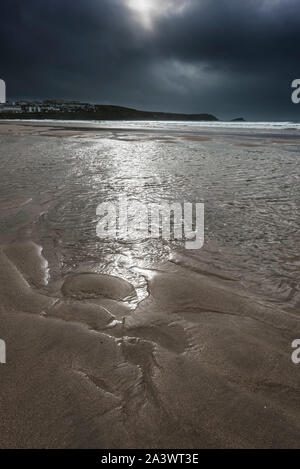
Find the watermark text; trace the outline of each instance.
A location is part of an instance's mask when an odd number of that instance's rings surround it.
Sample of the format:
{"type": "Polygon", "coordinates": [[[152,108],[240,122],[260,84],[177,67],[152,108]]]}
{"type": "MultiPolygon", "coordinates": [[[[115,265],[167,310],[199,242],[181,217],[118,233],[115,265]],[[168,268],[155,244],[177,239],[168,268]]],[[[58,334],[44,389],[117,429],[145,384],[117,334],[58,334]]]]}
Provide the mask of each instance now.
{"type": "Polygon", "coordinates": [[[204,242],[204,203],[198,203],[194,204],[189,202],[181,203],[169,203],[165,201],[147,204],[136,201],[129,201],[126,196],[120,196],[118,203],[110,202],[104,202],[98,205],[96,213],[99,220],[96,228],[97,236],[102,239],[138,240],[145,239],[163,239],[169,241],[183,241],[186,249],[202,249],[204,242]]]}
{"type": "Polygon", "coordinates": [[[0,79],[0,104],[2,104],[6,103],[6,85],[4,80],[0,79]]]}
{"type": "Polygon", "coordinates": [[[5,364],[6,362],[6,344],[4,340],[0,339],[0,364],[5,364]]]}

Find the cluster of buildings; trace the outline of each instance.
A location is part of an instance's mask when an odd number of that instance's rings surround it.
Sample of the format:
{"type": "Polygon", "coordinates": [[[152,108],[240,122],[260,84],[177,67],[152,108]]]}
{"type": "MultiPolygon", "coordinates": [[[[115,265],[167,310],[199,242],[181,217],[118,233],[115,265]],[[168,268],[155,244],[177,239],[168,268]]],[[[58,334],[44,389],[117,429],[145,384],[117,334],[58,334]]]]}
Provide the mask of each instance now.
{"type": "Polygon", "coordinates": [[[51,100],[45,100],[47,101],[39,102],[19,101],[17,102],[0,104],[0,113],[34,113],[73,112],[87,111],[91,112],[96,110],[96,106],[88,103],[83,103],[75,101],[51,100]]]}

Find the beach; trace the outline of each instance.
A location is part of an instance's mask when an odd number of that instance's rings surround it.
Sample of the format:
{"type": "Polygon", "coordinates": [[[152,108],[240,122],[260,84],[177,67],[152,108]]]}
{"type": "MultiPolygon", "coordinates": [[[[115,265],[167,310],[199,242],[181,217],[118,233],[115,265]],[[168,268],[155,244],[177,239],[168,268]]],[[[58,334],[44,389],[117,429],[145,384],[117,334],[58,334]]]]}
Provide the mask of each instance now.
{"type": "Polygon", "coordinates": [[[299,152],[300,130],[295,126],[202,125],[162,123],[1,122],[0,127],[0,160],[1,176],[0,199],[0,338],[6,342],[6,364],[0,364],[0,448],[298,448],[300,435],[300,366],[292,362],[292,342],[300,337],[299,303],[300,257],[299,238],[300,192],[299,152]],[[205,241],[202,249],[187,251],[183,243],[158,239],[100,240],[96,233],[98,203],[117,200],[120,195],[145,203],[174,202],[196,202],[205,204],[205,241]]]}

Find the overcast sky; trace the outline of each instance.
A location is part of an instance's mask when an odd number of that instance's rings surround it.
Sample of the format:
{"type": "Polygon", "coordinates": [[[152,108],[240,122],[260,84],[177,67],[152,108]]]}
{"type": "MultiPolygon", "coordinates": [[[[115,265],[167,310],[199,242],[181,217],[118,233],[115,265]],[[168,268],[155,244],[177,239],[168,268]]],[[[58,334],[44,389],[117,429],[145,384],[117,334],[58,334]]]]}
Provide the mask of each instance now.
{"type": "Polygon", "coordinates": [[[279,120],[300,119],[300,105],[291,104],[291,83],[294,78],[300,78],[300,0],[9,0],[0,2],[0,77],[6,80],[8,99],[24,98],[29,99],[65,98],[107,104],[116,104],[148,110],[160,110],[193,113],[209,112],[224,120],[241,116],[255,120],[279,120]]]}

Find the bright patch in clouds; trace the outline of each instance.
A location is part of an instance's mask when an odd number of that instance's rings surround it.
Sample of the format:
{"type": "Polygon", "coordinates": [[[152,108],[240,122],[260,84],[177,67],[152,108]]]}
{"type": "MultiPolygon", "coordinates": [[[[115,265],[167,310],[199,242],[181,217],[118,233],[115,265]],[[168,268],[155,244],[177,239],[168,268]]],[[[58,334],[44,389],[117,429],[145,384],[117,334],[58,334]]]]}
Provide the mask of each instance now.
{"type": "Polygon", "coordinates": [[[128,7],[134,14],[136,18],[144,27],[148,29],[152,29],[154,21],[157,17],[165,15],[169,15],[179,13],[190,3],[190,0],[125,0],[128,7]]]}

